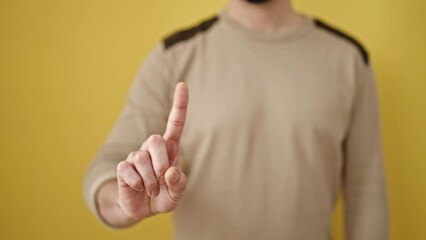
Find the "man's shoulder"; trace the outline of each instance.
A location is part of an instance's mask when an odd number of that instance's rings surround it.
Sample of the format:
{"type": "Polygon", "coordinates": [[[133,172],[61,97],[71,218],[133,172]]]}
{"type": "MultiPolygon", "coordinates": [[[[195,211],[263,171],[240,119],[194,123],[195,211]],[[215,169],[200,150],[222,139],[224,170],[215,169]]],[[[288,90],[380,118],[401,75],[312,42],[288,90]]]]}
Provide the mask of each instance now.
{"type": "Polygon", "coordinates": [[[348,45],[355,48],[362,58],[365,64],[368,65],[369,63],[369,54],[367,49],[366,48],[357,38],[343,30],[317,17],[314,17],[313,20],[315,26],[317,30],[326,35],[331,41],[340,42],[346,45],[348,45]]]}
{"type": "Polygon", "coordinates": [[[163,39],[163,43],[164,47],[166,50],[171,48],[179,43],[187,41],[189,41],[195,37],[199,34],[202,34],[207,32],[218,20],[218,16],[214,15],[204,19],[193,25],[189,27],[179,29],[179,30],[175,31],[168,35],[163,39]]]}

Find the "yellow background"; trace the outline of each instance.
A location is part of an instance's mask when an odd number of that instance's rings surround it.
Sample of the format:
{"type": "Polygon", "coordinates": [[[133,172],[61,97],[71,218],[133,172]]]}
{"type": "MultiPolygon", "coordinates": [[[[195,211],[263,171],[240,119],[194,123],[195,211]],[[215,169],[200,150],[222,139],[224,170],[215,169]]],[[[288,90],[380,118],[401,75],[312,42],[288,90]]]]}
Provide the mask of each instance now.
{"type": "MultiPolygon", "coordinates": [[[[162,37],[179,27],[189,25],[220,10],[225,5],[225,0],[216,1],[208,0],[155,1],[133,0],[115,1],[109,0],[0,0],[0,158],[0,239],[171,239],[171,221],[169,216],[163,215],[148,220],[129,230],[117,231],[103,227],[86,209],[82,200],[82,181],[85,168],[104,140],[122,107],[129,87],[139,65],[150,50],[162,37]]],[[[371,54],[377,77],[381,104],[384,150],[389,187],[392,239],[422,240],[426,238],[426,70],[426,3],[421,0],[363,0],[353,1],[331,0],[295,0],[296,9],[321,17],[355,35],[367,46],[371,54]]],[[[334,217],[333,236],[342,240],[341,203],[334,217]]]]}

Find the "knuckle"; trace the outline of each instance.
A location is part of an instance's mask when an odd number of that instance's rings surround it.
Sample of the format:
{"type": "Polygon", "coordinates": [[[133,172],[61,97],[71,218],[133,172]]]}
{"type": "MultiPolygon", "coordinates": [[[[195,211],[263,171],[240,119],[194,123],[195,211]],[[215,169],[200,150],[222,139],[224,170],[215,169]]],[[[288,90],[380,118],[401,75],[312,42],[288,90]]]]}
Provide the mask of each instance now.
{"type": "Polygon", "coordinates": [[[147,151],[143,151],[143,150],[139,152],[140,159],[141,158],[149,160],[150,158],[150,156],[148,152],[147,151]]]}
{"type": "Polygon", "coordinates": [[[158,134],[155,134],[151,135],[148,139],[148,144],[159,144],[164,143],[164,140],[162,136],[158,134]]]}
{"type": "Polygon", "coordinates": [[[127,157],[127,159],[125,161],[129,163],[134,162],[136,158],[137,159],[139,156],[139,151],[132,151],[127,157]]]}
{"type": "Polygon", "coordinates": [[[116,169],[118,174],[122,175],[126,170],[128,166],[127,163],[128,162],[122,161],[120,162],[119,162],[116,169]]]}
{"type": "Polygon", "coordinates": [[[174,126],[180,128],[184,126],[184,122],[182,121],[181,121],[174,119],[169,119],[169,122],[174,126]]]}
{"type": "Polygon", "coordinates": [[[144,165],[150,160],[147,157],[146,153],[140,153],[136,156],[138,157],[135,157],[134,162],[135,164],[140,165],[144,165]]]}
{"type": "Polygon", "coordinates": [[[135,151],[134,153],[133,151],[129,153],[127,157],[127,159],[131,159],[135,153],[135,151]]]}

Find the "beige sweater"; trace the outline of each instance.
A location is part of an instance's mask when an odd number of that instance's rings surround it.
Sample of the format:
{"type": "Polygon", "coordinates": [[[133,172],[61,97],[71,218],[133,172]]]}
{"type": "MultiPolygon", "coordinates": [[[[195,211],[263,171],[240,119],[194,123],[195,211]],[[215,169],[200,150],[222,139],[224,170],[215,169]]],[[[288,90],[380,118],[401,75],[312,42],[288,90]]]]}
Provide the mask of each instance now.
{"type": "Polygon", "coordinates": [[[338,191],[343,185],[346,221],[346,240],[387,240],[387,200],[382,156],[377,94],[373,72],[366,50],[350,36],[307,14],[303,23],[287,32],[266,34],[246,29],[222,13],[196,26],[173,34],[156,47],[142,66],[129,93],[126,105],[111,133],[87,171],[84,184],[84,196],[89,207],[96,215],[95,195],[101,184],[116,177],[116,164],[126,158],[128,153],[139,148],[142,142],[151,134],[163,134],[170,109],[174,86],[181,81],[188,83],[190,98],[187,120],[181,143],[181,151],[184,162],[183,170],[188,176],[187,191],[174,213],[176,240],[251,239],[330,240],[330,222],[338,191]]]}

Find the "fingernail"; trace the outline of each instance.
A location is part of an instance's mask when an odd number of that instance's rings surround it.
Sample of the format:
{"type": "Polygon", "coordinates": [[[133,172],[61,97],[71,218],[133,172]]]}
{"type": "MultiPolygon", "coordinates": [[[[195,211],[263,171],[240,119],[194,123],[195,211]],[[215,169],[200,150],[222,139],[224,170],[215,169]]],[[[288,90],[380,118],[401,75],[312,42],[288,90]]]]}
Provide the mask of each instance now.
{"type": "Polygon", "coordinates": [[[178,181],[179,177],[179,173],[175,170],[174,169],[169,177],[169,181],[172,183],[176,183],[178,181]]]}
{"type": "Polygon", "coordinates": [[[159,188],[158,187],[154,188],[151,192],[151,197],[156,196],[159,194],[159,188]]]}

